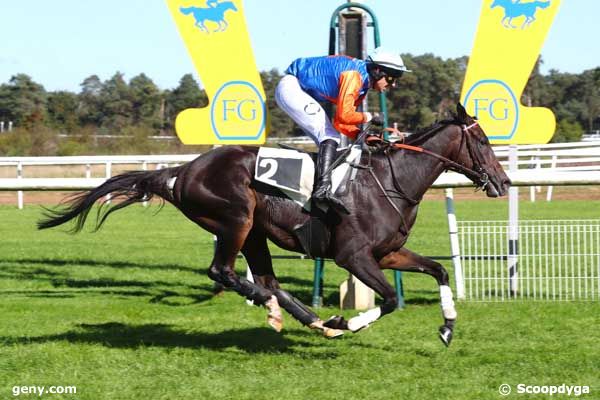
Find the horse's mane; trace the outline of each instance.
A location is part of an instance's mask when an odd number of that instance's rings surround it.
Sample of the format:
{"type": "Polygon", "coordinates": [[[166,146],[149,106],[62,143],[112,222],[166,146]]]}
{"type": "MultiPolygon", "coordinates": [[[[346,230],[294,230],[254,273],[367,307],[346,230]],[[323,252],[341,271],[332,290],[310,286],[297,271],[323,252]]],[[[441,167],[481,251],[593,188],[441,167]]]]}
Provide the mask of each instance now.
{"type": "MultiPolygon", "coordinates": [[[[452,119],[446,119],[435,122],[429,126],[423,128],[419,128],[416,132],[406,136],[403,143],[414,146],[422,146],[425,142],[438,133],[445,127],[449,125],[458,125],[462,124],[456,117],[452,119]]],[[[370,149],[371,153],[375,154],[382,153],[386,153],[389,148],[394,149],[394,142],[389,142],[385,141],[371,146],[370,149]]]]}
{"type": "Polygon", "coordinates": [[[430,126],[418,129],[417,132],[410,135],[405,138],[405,143],[411,145],[421,145],[430,138],[439,132],[443,128],[449,125],[460,125],[461,123],[455,116],[451,119],[446,119],[439,121],[437,121],[430,125],[430,126]]]}

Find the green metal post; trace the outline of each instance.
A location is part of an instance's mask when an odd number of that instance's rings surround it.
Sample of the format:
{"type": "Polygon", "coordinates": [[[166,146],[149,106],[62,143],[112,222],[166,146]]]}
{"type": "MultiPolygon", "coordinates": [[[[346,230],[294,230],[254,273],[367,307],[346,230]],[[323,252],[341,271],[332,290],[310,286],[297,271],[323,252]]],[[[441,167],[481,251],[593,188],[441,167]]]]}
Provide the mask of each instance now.
{"type": "Polygon", "coordinates": [[[398,271],[394,271],[394,277],[396,290],[397,298],[398,302],[397,309],[401,309],[404,308],[405,304],[404,299],[403,284],[402,279],[402,272],[398,271]]]}
{"type": "MultiPolygon", "coordinates": [[[[329,55],[336,54],[336,27],[339,14],[342,10],[349,8],[358,8],[364,10],[371,17],[372,23],[368,26],[372,26],[374,31],[374,44],[375,48],[380,47],[380,37],[378,21],[373,11],[367,5],[351,2],[342,5],[336,8],[332,15],[330,22],[329,55]]],[[[398,308],[404,308],[404,298],[402,278],[402,273],[399,271],[394,271],[394,277],[398,302],[398,308]]],[[[322,288],[322,283],[316,280],[318,272],[321,280],[324,264],[323,260],[317,259],[315,262],[315,277],[313,293],[313,306],[315,306],[315,293],[320,293],[318,288],[322,288]]],[[[384,93],[379,93],[380,110],[384,117],[384,126],[388,126],[388,119],[386,98],[384,93]]],[[[388,140],[388,134],[384,130],[384,138],[388,140]]]]}
{"type": "MultiPolygon", "coordinates": [[[[351,2],[339,6],[333,13],[330,22],[330,30],[329,53],[331,55],[335,54],[335,38],[335,29],[338,16],[341,11],[348,8],[358,8],[363,10],[371,16],[372,23],[368,26],[372,26],[374,31],[374,43],[375,49],[381,45],[380,40],[379,26],[378,21],[373,11],[367,5],[351,2]]],[[[388,126],[387,105],[384,92],[379,94],[380,108],[381,112],[384,116],[384,126],[388,126]]],[[[385,134],[387,140],[387,133],[383,133],[385,134]]]]}
{"type": "Polygon", "coordinates": [[[313,290],[312,303],[312,307],[317,308],[322,306],[323,302],[322,294],[323,286],[324,262],[324,260],[320,258],[315,259],[314,267],[313,290]]]}

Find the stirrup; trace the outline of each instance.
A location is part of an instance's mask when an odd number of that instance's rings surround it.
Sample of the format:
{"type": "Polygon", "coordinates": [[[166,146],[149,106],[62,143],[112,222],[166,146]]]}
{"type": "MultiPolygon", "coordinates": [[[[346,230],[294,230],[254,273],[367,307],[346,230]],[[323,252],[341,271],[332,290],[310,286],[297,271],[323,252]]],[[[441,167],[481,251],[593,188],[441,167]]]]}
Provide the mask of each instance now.
{"type": "Polygon", "coordinates": [[[350,212],[341,200],[338,199],[330,193],[327,193],[325,198],[314,198],[315,202],[318,206],[323,203],[332,207],[337,211],[344,214],[348,215],[352,214],[350,212]]]}

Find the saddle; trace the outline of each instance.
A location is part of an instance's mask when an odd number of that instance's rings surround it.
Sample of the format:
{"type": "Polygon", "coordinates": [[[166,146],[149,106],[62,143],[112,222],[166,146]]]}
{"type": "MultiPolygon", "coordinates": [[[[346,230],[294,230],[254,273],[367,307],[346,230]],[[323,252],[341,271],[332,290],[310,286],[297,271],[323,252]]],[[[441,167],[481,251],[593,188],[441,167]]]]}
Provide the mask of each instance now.
{"type": "MultiPolygon", "coordinates": [[[[333,210],[324,211],[312,206],[310,197],[315,183],[317,154],[283,145],[279,148],[260,147],[258,151],[253,186],[259,192],[273,196],[284,197],[292,200],[303,208],[310,217],[301,225],[296,226],[294,230],[307,255],[313,258],[324,256],[328,250],[331,235],[330,228],[338,217],[333,210]]],[[[356,170],[351,168],[351,163],[360,161],[361,151],[361,146],[352,146],[351,148],[339,150],[334,165],[338,164],[332,172],[332,192],[342,194],[347,191],[348,182],[352,180],[356,170]]]]}

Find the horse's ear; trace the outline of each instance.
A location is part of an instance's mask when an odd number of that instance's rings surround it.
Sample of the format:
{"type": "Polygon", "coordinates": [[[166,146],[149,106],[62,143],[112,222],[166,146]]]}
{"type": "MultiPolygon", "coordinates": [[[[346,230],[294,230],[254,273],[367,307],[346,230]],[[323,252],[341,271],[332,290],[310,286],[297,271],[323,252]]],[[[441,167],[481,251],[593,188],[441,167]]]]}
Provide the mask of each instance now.
{"type": "Polygon", "coordinates": [[[456,110],[457,108],[457,119],[461,122],[466,123],[468,119],[468,115],[465,109],[460,102],[457,104],[456,110]]]}

